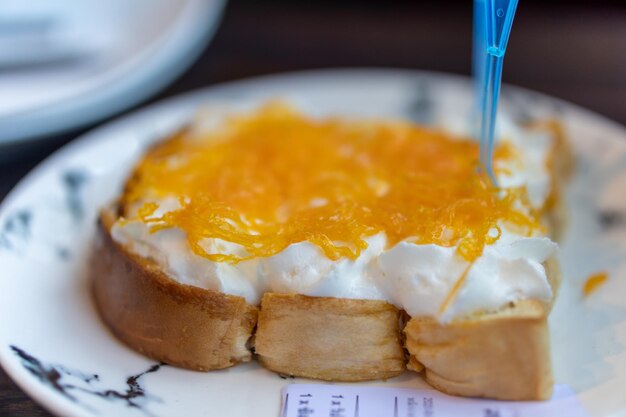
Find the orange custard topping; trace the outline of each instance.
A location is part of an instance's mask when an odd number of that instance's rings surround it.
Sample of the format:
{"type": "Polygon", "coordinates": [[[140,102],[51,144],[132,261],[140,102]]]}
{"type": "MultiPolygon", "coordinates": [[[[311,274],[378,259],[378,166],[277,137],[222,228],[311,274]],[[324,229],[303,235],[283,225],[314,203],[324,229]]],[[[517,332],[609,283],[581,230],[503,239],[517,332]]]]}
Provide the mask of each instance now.
{"type": "MultiPolygon", "coordinates": [[[[217,128],[199,133],[184,131],[153,148],[139,165],[127,186],[125,204],[139,207],[137,218],[150,225],[151,232],[176,227],[186,232],[188,242],[194,253],[214,261],[235,263],[245,259],[277,254],[293,243],[308,241],[319,246],[328,258],[335,260],[345,257],[355,260],[367,245],[365,237],[384,232],[389,247],[405,239],[420,244],[435,244],[448,247],[457,245],[459,254],[469,262],[481,255],[484,247],[500,238],[500,224],[512,225],[518,233],[528,235],[540,227],[537,216],[528,205],[525,189],[496,189],[478,173],[478,143],[467,139],[457,138],[405,122],[373,121],[351,121],[335,118],[319,120],[306,117],[287,106],[273,103],[249,114],[226,118],[217,128]],[[238,256],[228,253],[207,253],[201,242],[208,238],[215,238],[241,245],[248,255],[238,256]],[[180,207],[157,215],[160,202],[171,197],[177,197],[180,207]]],[[[508,145],[496,149],[496,163],[515,158],[515,150],[508,145]]]]}
{"type": "Polygon", "coordinates": [[[596,291],[600,286],[606,282],[608,278],[608,274],[605,272],[599,272],[589,276],[585,282],[583,288],[583,296],[586,297],[596,291]]]}

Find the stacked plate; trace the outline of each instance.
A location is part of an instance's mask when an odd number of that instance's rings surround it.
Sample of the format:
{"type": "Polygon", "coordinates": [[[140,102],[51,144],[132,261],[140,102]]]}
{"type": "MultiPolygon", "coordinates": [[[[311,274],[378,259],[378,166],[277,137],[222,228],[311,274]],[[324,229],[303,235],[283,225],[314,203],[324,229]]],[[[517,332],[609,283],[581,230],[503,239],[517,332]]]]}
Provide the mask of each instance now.
{"type": "Polygon", "coordinates": [[[19,143],[27,142],[89,124],[132,106],[164,87],[189,66],[204,48],[217,26],[226,0],[136,0],[129,2],[122,0],[57,0],[53,2],[42,0],[4,0],[0,5],[0,115],[0,150],[19,143]]]}

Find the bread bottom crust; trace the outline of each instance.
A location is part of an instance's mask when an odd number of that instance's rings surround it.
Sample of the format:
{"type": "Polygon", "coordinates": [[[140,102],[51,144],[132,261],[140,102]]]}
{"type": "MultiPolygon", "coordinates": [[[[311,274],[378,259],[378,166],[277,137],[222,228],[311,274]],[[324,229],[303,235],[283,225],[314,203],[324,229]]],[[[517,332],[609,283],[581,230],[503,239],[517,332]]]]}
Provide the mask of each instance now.
{"type": "Polygon", "coordinates": [[[397,308],[385,301],[344,299],[328,297],[313,297],[291,294],[266,293],[262,299],[255,341],[255,349],[260,363],[268,369],[285,374],[317,379],[336,381],[358,381],[390,378],[400,374],[405,370],[405,356],[402,346],[399,324],[399,312],[397,308]]]}
{"type": "Polygon", "coordinates": [[[102,318],[117,337],[134,349],[157,360],[186,368],[204,371],[229,367],[243,361],[249,361],[252,355],[247,345],[257,320],[257,308],[246,303],[243,297],[234,296],[178,283],[167,276],[156,263],[132,253],[112,239],[110,230],[116,218],[114,211],[110,209],[101,213],[90,271],[93,294],[97,308],[102,318]]]}

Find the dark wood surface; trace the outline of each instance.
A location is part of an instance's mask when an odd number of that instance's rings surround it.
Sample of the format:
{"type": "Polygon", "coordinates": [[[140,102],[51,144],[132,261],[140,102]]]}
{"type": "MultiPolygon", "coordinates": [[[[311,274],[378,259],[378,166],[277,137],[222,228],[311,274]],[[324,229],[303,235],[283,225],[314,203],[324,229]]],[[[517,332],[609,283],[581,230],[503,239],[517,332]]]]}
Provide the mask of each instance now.
{"type": "MultiPolygon", "coordinates": [[[[332,67],[393,67],[422,69],[470,74],[471,26],[471,2],[430,2],[436,5],[423,5],[418,2],[268,2],[232,0],[226,10],[222,24],[214,39],[194,66],[175,83],[149,102],[220,82],[271,73],[305,69],[332,67]]],[[[521,2],[507,52],[504,75],[505,82],[530,88],[562,98],[591,109],[626,125],[626,9],[623,2],[589,2],[585,3],[521,2]]],[[[24,154],[17,153],[10,162],[0,165],[0,201],[22,177],[51,152],[79,135],[85,130],[42,141],[39,147],[24,154]]],[[[50,415],[31,400],[0,370],[0,417],[19,416],[46,416],[50,415]]]]}

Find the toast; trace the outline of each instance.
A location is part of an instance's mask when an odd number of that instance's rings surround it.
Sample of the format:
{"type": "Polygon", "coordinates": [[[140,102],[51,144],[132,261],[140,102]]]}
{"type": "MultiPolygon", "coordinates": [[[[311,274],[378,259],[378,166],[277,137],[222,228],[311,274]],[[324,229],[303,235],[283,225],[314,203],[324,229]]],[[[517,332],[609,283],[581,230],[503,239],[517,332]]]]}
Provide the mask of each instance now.
{"type": "MultiPolygon", "coordinates": [[[[115,238],[114,227],[123,227],[133,215],[152,227],[150,234],[167,229],[168,214],[154,214],[159,206],[137,200],[138,185],[147,177],[138,164],[115,205],[101,210],[92,266],[90,273],[95,303],[102,318],[115,335],[132,348],[157,360],[186,368],[205,371],[225,368],[256,357],[262,366],[281,374],[333,381],[360,381],[392,378],[408,369],[423,373],[425,380],[438,389],[452,395],[479,396],[509,400],[533,400],[550,398],[552,386],[547,318],[559,287],[560,275],[556,258],[550,257],[542,264],[552,296],[548,300],[518,299],[496,308],[489,308],[443,321],[432,315],[410,315],[380,292],[366,297],[335,295],[301,285],[304,293],[271,285],[264,264],[253,264],[254,276],[250,285],[263,288],[257,300],[244,291],[240,295],[187,283],[176,276],[161,258],[137,249],[132,243],[115,238]]],[[[564,217],[559,193],[568,165],[559,159],[567,156],[566,144],[556,124],[535,127],[550,131],[556,138],[550,156],[551,191],[540,211],[541,220],[553,234],[561,230],[564,217]]],[[[241,250],[245,240],[231,252],[217,253],[208,251],[201,241],[189,242],[196,257],[209,259],[212,265],[270,259],[273,253],[265,254],[252,244],[245,248],[254,254],[241,250]]],[[[186,129],[148,151],[146,158],[155,160],[159,166],[176,152],[190,130],[186,129]]],[[[329,258],[350,256],[350,250],[312,237],[329,258]]],[[[221,240],[235,229],[231,219],[218,230],[221,240]]],[[[288,280],[308,280],[291,272],[288,280]]],[[[280,109],[270,108],[272,118],[278,111],[281,122],[280,109]]],[[[223,248],[219,240],[211,248],[223,248]]],[[[349,265],[359,264],[357,256],[349,265]]],[[[176,205],[189,204],[182,199],[176,205]]],[[[397,128],[403,133],[406,126],[397,128]]]]}
{"type": "Polygon", "coordinates": [[[333,381],[359,381],[391,378],[405,371],[405,357],[401,342],[399,323],[400,313],[397,308],[385,301],[314,297],[290,294],[266,293],[262,299],[255,342],[255,349],[259,362],[268,369],[284,374],[333,381]]]}

